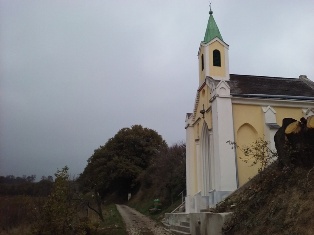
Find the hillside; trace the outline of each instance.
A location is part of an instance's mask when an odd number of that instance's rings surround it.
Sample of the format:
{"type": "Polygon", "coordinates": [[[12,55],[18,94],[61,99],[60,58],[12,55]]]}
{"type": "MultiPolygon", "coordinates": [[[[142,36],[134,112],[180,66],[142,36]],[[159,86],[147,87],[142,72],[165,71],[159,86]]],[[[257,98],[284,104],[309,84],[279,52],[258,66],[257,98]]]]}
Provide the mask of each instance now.
{"type": "Polygon", "coordinates": [[[308,118],[308,126],[301,126],[302,123],[293,121],[292,125],[294,132],[291,139],[290,136],[291,125],[288,123],[280,128],[276,135],[280,137],[276,144],[278,151],[278,146],[282,148],[277,161],[275,162],[222,202],[216,207],[216,212],[223,212],[230,211],[234,212],[233,217],[223,228],[225,234],[248,234],[252,235],[256,234],[314,234],[314,161],[313,120],[313,115],[310,123],[308,118]],[[289,138],[283,138],[284,142],[280,144],[280,139],[283,134],[289,138]]]}
{"type": "Polygon", "coordinates": [[[314,234],[314,169],[302,167],[287,167],[283,168],[276,162],[238,191],[237,191],[217,207],[217,212],[234,211],[234,219],[224,226],[225,234],[314,234]]]}

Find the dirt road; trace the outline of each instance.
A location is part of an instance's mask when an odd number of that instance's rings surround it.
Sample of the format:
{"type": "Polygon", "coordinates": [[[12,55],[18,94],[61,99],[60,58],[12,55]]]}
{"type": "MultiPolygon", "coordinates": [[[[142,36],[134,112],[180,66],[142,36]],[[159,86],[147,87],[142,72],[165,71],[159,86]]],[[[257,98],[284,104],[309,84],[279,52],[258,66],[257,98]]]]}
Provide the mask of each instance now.
{"type": "Polygon", "coordinates": [[[126,225],[126,228],[129,235],[171,235],[171,233],[167,231],[161,226],[157,225],[157,223],[146,216],[131,208],[127,206],[123,205],[117,205],[117,208],[123,219],[126,225]]]}

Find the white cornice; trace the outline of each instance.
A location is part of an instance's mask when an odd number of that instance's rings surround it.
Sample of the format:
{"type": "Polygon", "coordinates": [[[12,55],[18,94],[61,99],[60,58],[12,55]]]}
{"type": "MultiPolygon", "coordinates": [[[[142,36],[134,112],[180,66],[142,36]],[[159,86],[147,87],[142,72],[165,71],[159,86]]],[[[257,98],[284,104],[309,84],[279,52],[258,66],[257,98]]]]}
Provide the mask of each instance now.
{"type": "Polygon", "coordinates": [[[305,108],[303,109],[302,110],[303,114],[306,116],[310,116],[314,114],[314,108],[305,108]]]}
{"type": "Polygon", "coordinates": [[[221,86],[226,85],[224,86],[230,90],[230,87],[226,81],[222,80],[218,83],[217,88],[218,90],[221,86]]]}
{"type": "Polygon", "coordinates": [[[191,125],[194,126],[201,121],[201,118],[199,116],[194,123],[191,125]]]}
{"type": "Polygon", "coordinates": [[[192,120],[194,121],[196,117],[197,108],[199,103],[199,97],[200,99],[199,95],[200,97],[199,91],[198,89],[196,96],[194,106],[193,112],[193,116],[192,120]]]}
{"type": "Polygon", "coordinates": [[[213,39],[207,43],[201,42],[200,45],[206,47],[215,42],[216,41],[217,41],[222,44],[222,45],[228,49],[229,49],[229,45],[224,42],[217,37],[213,39]]]}
{"type": "Polygon", "coordinates": [[[268,99],[264,99],[248,98],[236,97],[232,97],[231,99],[233,104],[246,104],[250,105],[273,106],[293,107],[308,108],[313,108],[314,106],[314,101],[296,100],[288,100],[268,99]]]}

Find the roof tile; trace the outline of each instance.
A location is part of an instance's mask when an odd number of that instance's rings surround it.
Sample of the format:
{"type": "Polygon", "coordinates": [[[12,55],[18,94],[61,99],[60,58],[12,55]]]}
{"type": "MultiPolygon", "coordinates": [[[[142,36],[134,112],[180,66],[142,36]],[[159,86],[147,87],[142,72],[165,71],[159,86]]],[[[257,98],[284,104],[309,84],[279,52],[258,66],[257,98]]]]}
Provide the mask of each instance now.
{"type": "Polygon", "coordinates": [[[309,81],[304,81],[304,79],[289,78],[273,77],[260,76],[246,75],[230,74],[230,79],[229,83],[231,90],[231,94],[235,96],[238,95],[252,94],[253,95],[266,95],[289,96],[310,97],[314,97],[314,82],[307,79],[309,81]]]}

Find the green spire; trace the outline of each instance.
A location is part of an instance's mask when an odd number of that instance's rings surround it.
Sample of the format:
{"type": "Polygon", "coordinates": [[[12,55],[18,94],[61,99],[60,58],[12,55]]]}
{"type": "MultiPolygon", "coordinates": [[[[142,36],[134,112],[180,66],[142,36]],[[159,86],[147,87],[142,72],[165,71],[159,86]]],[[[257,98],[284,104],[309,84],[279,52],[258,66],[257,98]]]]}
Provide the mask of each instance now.
{"type": "Polygon", "coordinates": [[[213,39],[217,37],[221,40],[223,41],[223,39],[221,35],[217,25],[214,19],[213,15],[213,11],[211,9],[211,4],[210,6],[210,10],[209,12],[210,16],[208,22],[206,31],[203,42],[206,43],[210,42],[213,39]]]}

